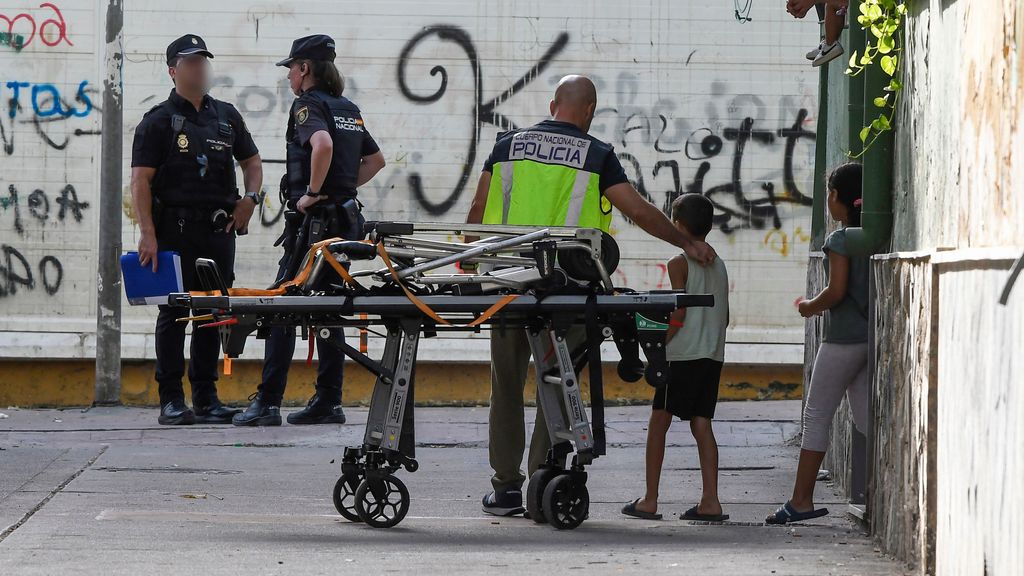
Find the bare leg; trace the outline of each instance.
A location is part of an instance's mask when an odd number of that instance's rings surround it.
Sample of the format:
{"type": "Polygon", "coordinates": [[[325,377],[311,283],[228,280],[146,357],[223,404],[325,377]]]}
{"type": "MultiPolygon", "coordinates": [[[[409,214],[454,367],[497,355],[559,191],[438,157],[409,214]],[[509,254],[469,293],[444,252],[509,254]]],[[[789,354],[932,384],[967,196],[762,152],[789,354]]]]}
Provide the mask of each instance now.
{"type": "Polygon", "coordinates": [[[649,422],[646,449],[646,491],[644,496],[636,505],[637,510],[656,514],[659,494],[660,478],[665,452],[666,436],[672,422],[672,415],[667,411],[653,408],[649,422]]]}
{"type": "Polygon", "coordinates": [[[698,513],[709,515],[722,515],[722,509],[718,495],[718,465],[719,457],[717,443],[713,432],[711,419],[695,416],[690,423],[691,431],[697,443],[702,479],[702,497],[698,506],[698,513]]]}
{"type": "Polygon", "coordinates": [[[836,14],[836,8],[830,4],[825,7],[825,41],[826,45],[830,45],[839,39],[845,24],[846,15],[840,16],[836,14]]]}
{"type": "Polygon", "coordinates": [[[796,479],[790,504],[799,512],[808,512],[814,510],[813,494],[817,479],[817,475],[824,458],[825,452],[802,449],[800,454],[796,479]]]}

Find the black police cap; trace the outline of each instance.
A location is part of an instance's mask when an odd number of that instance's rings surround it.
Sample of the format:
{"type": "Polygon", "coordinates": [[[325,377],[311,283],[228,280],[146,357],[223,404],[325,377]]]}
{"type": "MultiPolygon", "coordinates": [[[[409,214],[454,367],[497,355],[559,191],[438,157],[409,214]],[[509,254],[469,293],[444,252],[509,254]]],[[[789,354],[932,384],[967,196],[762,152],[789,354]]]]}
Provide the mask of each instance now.
{"type": "Polygon", "coordinates": [[[178,57],[196,54],[200,54],[209,58],[215,57],[208,49],[203,39],[197,35],[187,34],[175,40],[168,45],[166,55],[168,65],[171,65],[174,60],[178,57]]]}
{"type": "Polygon", "coordinates": [[[329,35],[318,34],[297,39],[293,41],[288,58],[277,62],[276,66],[289,66],[294,60],[299,59],[334,61],[336,56],[334,40],[329,35]]]}

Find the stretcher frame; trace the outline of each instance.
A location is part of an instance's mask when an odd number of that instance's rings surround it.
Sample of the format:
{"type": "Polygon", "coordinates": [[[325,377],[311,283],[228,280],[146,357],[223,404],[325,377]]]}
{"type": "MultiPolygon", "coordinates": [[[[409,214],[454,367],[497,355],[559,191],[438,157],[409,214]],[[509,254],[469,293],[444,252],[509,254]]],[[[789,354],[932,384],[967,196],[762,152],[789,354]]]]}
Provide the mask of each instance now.
{"type": "Polygon", "coordinates": [[[399,468],[416,471],[413,409],[415,366],[420,340],[444,331],[526,330],[535,366],[538,397],[551,443],[546,462],[530,479],[526,505],[532,519],[564,529],[577,527],[589,514],[586,467],[605,452],[600,342],[611,337],[620,351],[618,374],[631,383],[645,376],[651,385],[662,385],[668,377],[663,338],[669,314],[677,308],[714,305],[712,296],[666,290],[639,292],[613,286],[611,278],[619,256],[613,239],[599,230],[582,228],[433,224],[376,222],[368,224],[368,242],[329,239],[310,248],[298,277],[273,290],[227,289],[212,261],[198,260],[196,270],[204,291],[169,295],[169,305],[189,307],[196,318],[219,330],[226,358],[238,358],[253,331],[262,336],[273,326],[299,326],[304,340],[316,335],[329,342],[330,330],[348,327],[385,329],[385,344],[380,361],[369,357],[365,348],[336,343],[345,355],[376,375],[362,445],[344,449],[340,476],[332,493],[336,508],[345,518],[377,527],[392,527],[403,520],[411,503],[407,487],[394,475],[399,468]],[[592,420],[588,418],[579,384],[579,375],[589,363],[592,420]],[[585,327],[586,339],[574,349],[569,346],[569,330],[576,325],[585,327]],[[379,260],[385,266],[350,272],[352,262],[379,260]],[[422,236],[482,236],[471,243],[422,236]],[[450,264],[464,267],[461,274],[438,272],[450,264]],[[640,361],[640,348],[648,361],[640,361]]]}

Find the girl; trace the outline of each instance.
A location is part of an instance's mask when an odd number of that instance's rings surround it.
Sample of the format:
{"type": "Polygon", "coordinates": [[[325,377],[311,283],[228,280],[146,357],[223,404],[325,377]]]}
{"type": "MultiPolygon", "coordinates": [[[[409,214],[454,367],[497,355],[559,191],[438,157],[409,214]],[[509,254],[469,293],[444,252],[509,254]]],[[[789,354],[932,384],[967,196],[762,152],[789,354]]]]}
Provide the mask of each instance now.
{"type": "Polygon", "coordinates": [[[829,512],[826,508],[814,509],[813,493],[819,469],[824,457],[831,423],[844,393],[848,396],[856,428],[863,433],[866,429],[868,406],[868,290],[869,258],[865,256],[852,256],[846,248],[846,227],[860,227],[861,205],[861,164],[848,162],[834,169],[828,180],[828,209],[831,216],[844,226],[827,236],[823,249],[827,257],[825,263],[828,285],[819,295],[798,304],[799,313],[805,318],[825,313],[825,335],[815,360],[804,409],[802,444],[795,484],[791,499],[765,519],[768,524],[780,524],[825,516],[829,512]]]}

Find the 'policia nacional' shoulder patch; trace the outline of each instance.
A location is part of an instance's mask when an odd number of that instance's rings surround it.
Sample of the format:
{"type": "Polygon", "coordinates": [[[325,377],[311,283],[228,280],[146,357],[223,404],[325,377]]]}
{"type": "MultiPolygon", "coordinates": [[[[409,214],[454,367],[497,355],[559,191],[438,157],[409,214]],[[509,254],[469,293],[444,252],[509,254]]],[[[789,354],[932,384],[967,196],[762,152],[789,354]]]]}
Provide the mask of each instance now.
{"type": "Polygon", "coordinates": [[[303,124],[307,119],[309,114],[308,107],[304,106],[296,110],[295,117],[297,124],[303,124]]]}

